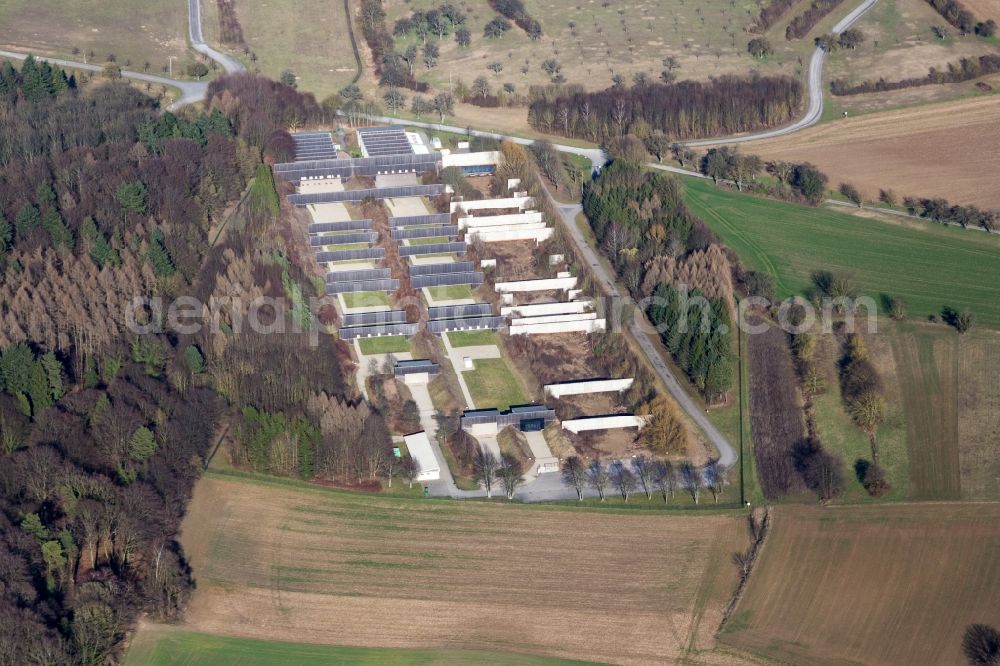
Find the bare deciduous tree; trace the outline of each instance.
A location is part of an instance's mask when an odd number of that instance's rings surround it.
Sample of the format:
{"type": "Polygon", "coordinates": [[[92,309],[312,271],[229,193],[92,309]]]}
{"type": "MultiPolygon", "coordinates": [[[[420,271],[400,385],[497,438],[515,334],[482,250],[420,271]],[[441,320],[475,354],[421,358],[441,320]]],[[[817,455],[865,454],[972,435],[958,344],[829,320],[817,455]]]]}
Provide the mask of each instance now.
{"type": "Polygon", "coordinates": [[[639,455],[634,458],[632,462],[632,468],[637,479],[648,500],[651,499],[654,486],[655,470],[656,464],[644,455],[639,455]]]}
{"type": "Polygon", "coordinates": [[[570,456],[562,463],[562,477],[564,484],[573,487],[577,494],[578,500],[583,500],[583,491],[587,483],[587,470],[582,461],[578,456],[570,456]]]}
{"type": "Polygon", "coordinates": [[[480,445],[473,462],[474,472],[474,478],[483,485],[486,491],[488,499],[492,497],[492,493],[493,485],[496,481],[498,470],[500,466],[500,462],[495,455],[484,447],[480,445]]]}
{"type": "Polygon", "coordinates": [[[679,469],[681,486],[688,491],[697,505],[699,503],[701,486],[702,486],[702,478],[698,469],[688,461],[684,461],[680,465],[679,469]]]}
{"type": "Polygon", "coordinates": [[[593,488],[597,491],[601,501],[605,501],[606,497],[606,491],[609,480],[609,474],[607,469],[600,459],[594,459],[588,467],[586,472],[588,481],[593,488]]]}
{"type": "Polygon", "coordinates": [[[508,500],[512,500],[517,487],[522,483],[523,479],[519,462],[511,456],[504,454],[502,458],[501,464],[497,473],[500,483],[504,490],[508,500]]]}
{"type": "Polygon", "coordinates": [[[628,502],[629,497],[636,487],[636,478],[628,466],[621,461],[615,461],[611,466],[610,475],[611,479],[624,502],[628,502]]]}

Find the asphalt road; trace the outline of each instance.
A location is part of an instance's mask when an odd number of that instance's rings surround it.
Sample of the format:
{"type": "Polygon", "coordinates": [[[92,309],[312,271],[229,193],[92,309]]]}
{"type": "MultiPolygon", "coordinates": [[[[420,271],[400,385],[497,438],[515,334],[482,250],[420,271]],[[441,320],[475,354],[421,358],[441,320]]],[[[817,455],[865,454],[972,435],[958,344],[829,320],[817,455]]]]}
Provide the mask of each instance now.
{"type": "MultiPolygon", "coordinates": [[[[818,46],[814,51],[810,61],[808,79],[809,106],[804,116],[790,125],[775,129],[738,136],[688,141],[683,144],[692,147],[699,147],[722,144],[742,143],[788,135],[816,124],[823,115],[824,101],[822,75],[827,53],[818,46]]],[[[876,4],[878,0],[865,0],[832,28],[831,33],[838,34],[849,28],[876,4]]]]}
{"type": "Polygon", "coordinates": [[[245,67],[239,61],[208,46],[204,40],[202,30],[200,6],[200,0],[188,0],[189,39],[194,49],[219,63],[227,73],[232,73],[245,71],[245,67]]]}
{"type": "MultiPolygon", "coordinates": [[[[734,447],[711,422],[702,408],[694,401],[677,380],[663,359],[654,342],[649,337],[649,332],[654,330],[652,325],[638,308],[628,308],[634,311],[634,316],[627,324],[630,332],[639,345],[650,364],[671,395],[701,430],[718,452],[720,465],[729,468],[737,462],[738,456],[734,447]]],[[[628,293],[620,289],[614,276],[604,264],[574,220],[583,208],[578,204],[560,204],[546,191],[559,213],[564,227],[579,249],[591,272],[601,285],[604,291],[624,306],[635,305],[628,293]]]]}
{"type": "MultiPolygon", "coordinates": [[[[208,85],[206,82],[188,81],[180,81],[170,78],[126,70],[121,71],[123,77],[135,80],[173,87],[181,91],[181,96],[166,108],[170,110],[174,110],[183,106],[204,100],[208,85]]],[[[103,69],[102,65],[88,64],[40,56],[35,56],[36,60],[45,61],[62,67],[101,73],[103,69]]],[[[14,59],[24,60],[28,54],[6,51],[0,51],[0,57],[6,57],[14,59]]]]}

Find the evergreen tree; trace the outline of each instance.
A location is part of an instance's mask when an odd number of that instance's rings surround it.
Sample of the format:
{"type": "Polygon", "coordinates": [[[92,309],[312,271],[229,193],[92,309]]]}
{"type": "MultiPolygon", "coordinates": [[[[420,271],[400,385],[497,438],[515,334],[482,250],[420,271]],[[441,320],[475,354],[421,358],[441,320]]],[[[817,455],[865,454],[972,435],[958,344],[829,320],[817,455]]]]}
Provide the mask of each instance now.
{"type": "Polygon", "coordinates": [[[80,234],[82,238],[90,243],[89,254],[91,258],[100,269],[107,265],[118,266],[121,262],[119,255],[105,237],[99,232],[93,219],[88,216],[81,225],[80,234]]]}
{"type": "Polygon", "coordinates": [[[116,189],[116,199],[123,210],[125,214],[125,220],[127,224],[127,213],[133,213],[139,215],[146,213],[147,201],[147,192],[145,184],[140,181],[127,181],[121,183],[116,189]]]}
{"type": "Polygon", "coordinates": [[[49,389],[50,396],[53,401],[57,401],[64,395],[64,391],[62,369],[62,365],[53,352],[45,352],[40,358],[39,362],[45,372],[49,389]]]}
{"type": "Polygon", "coordinates": [[[36,203],[41,206],[52,205],[56,200],[56,194],[49,182],[40,182],[36,188],[36,203]]]}
{"type": "Polygon", "coordinates": [[[29,347],[24,343],[18,343],[9,347],[0,354],[0,385],[11,395],[23,394],[27,392],[30,381],[31,370],[34,363],[34,355],[29,347]]]}
{"type": "Polygon", "coordinates": [[[72,249],[74,242],[73,234],[67,226],[59,212],[52,208],[48,208],[43,216],[42,221],[43,228],[47,231],[54,246],[59,247],[66,247],[72,249]]]}
{"type": "Polygon", "coordinates": [[[184,352],[184,360],[190,372],[195,375],[201,374],[205,371],[204,362],[204,358],[197,346],[192,344],[187,347],[184,352]]]}
{"type": "Polygon", "coordinates": [[[6,96],[14,94],[18,90],[19,84],[19,76],[17,72],[13,67],[9,61],[5,61],[0,67],[0,96],[6,96]]]}
{"type": "Polygon", "coordinates": [[[2,261],[11,247],[11,244],[13,236],[13,228],[3,215],[0,213],[0,261],[2,261]]]}
{"type": "Polygon", "coordinates": [[[54,95],[54,91],[52,87],[50,69],[47,63],[40,63],[30,54],[25,60],[21,69],[21,91],[26,101],[36,103],[54,95]]]}
{"type": "Polygon", "coordinates": [[[143,462],[155,453],[157,446],[153,432],[145,427],[139,427],[133,434],[129,443],[129,454],[132,459],[138,462],[143,462]]]}
{"type": "Polygon", "coordinates": [[[172,275],[176,269],[172,259],[164,244],[164,236],[162,230],[156,229],[150,235],[149,248],[147,256],[154,270],[154,273],[159,277],[166,277],[172,275]]]}
{"type": "Polygon", "coordinates": [[[40,214],[38,208],[31,204],[25,204],[17,213],[15,221],[16,229],[18,237],[23,237],[39,226],[41,221],[40,214]]]}
{"type": "Polygon", "coordinates": [[[30,367],[28,379],[27,394],[30,401],[32,416],[36,417],[42,412],[54,403],[49,386],[49,381],[45,368],[41,362],[33,362],[30,367]]]}

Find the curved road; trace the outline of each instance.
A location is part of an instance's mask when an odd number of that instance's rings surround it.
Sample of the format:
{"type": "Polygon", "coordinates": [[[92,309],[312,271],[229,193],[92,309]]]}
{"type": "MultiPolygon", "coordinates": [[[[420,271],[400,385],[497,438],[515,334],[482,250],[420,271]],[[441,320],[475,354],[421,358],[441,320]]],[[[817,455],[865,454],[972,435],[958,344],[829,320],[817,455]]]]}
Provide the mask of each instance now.
{"type": "MultiPolygon", "coordinates": [[[[780,128],[739,136],[687,141],[682,143],[690,147],[699,147],[721,144],[742,143],[787,135],[816,124],[822,116],[824,105],[824,98],[822,78],[823,70],[827,54],[823,48],[816,47],[810,61],[808,78],[809,106],[804,116],[790,125],[780,128]]],[[[878,0],[865,0],[831,29],[832,34],[839,34],[850,27],[874,6],[878,0]]]]}
{"type": "MultiPolygon", "coordinates": [[[[808,80],[809,105],[804,116],[791,124],[783,127],[749,134],[694,140],[682,142],[686,146],[699,147],[723,144],[742,143],[788,135],[816,124],[822,116],[824,105],[822,75],[827,53],[818,46],[814,51],[810,61],[808,80]]],[[[478,130],[449,125],[401,119],[382,116],[366,116],[369,120],[389,124],[405,125],[458,134],[470,133],[474,136],[483,138],[504,139],[524,145],[530,145],[535,140],[512,136],[490,131],[478,130]]],[[[581,155],[589,159],[595,169],[607,162],[607,154],[599,148],[585,148],[555,143],[555,148],[562,152],[581,155]]],[[[833,27],[831,33],[838,34],[849,28],[874,6],[879,0],[865,0],[833,27]]]]}
{"type": "MultiPolygon", "coordinates": [[[[181,96],[166,108],[172,111],[187,105],[203,101],[209,84],[201,81],[183,81],[145,73],[121,70],[122,77],[154,84],[168,86],[181,90],[181,96]]],[[[201,25],[200,0],[188,0],[189,35],[192,48],[219,63],[227,73],[245,71],[244,66],[237,60],[210,47],[204,42],[201,25]]],[[[35,55],[36,60],[45,61],[62,67],[99,73],[103,72],[103,66],[35,55]]],[[[23,60],[29,54],[0,50],[0,57],[23,60]]]]}
{"type": "MultiPolygon", "coordinates": [[[[169,110],[173,110],[192,103],[203,101],[208,87],[207,82],[183,81],[144,73],[122,70],[123,77],[155,84],[169,86],[181,90],[181,96],[166,108],[169,110]]],[[[61,67],[100,73],[103,69],[102,65],[88,64],[41,56],[34,56],[36,60],[45,61],[61,67]]],[[[0,56],[24,61],[28,54],[6,51],[0,51],[0,56]]]]}
{"type": "Polygon", "coordinates": [[[219,63],[227,73],[233,73],[245,71],[245,67],[239,61],[208,46],[204,40],[202,30],[200,4],[200,0],[188,0],[189,38],[193,49],[219,63]]]}

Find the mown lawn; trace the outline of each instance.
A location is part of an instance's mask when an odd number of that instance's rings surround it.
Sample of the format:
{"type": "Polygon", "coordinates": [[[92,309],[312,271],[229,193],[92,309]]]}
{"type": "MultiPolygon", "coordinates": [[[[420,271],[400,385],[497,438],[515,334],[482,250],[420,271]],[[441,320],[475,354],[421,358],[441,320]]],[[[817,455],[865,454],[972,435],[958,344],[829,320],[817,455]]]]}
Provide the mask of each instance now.
{"type": "Polygon", "coordinates": [[[709,182],[686,178],[689,205],[693,213],[704,220],[725,244],[737,252],[748,268],[772,274],[776,279],[779,298],[802,293],[809,287],[812,272],[822,270],[851,275],[862,293],[873,298],[881,309],[881,297],[884,293],[904,300],[910,318],[925,319],[930,315],[939,315],[945,306],[974,312],[980,325],[1000,328],[1000,289],[994,277],[1000,273],[1000,239],[983,233],[913,221],[888,222],[861,218],[847,213],[780,202],[718,189],[709,182]]]}
{"type": "Polygon", "coordinates": [[[363,354],[368,355],[395,353],[402,353],[410,351],[410,345],[406,338],[402,336],[385,336],[379,337],[363,338],[359,340],[359,345],[363,354]]]}
{"type": "Polygon", "coordinates": [[[512,405],[524,404],[528,402],[524,389],[503,358],[496,359],[475,359],[475,370],[462,373],[477,408],[496,408],[502,410],[508,409],[512,405]]]}
{"type": "Polygon", "coordinates": [[[477,330],[475,331],[455,331],[447,333],[450,342],[452,347],[463,347],[489,345],[497,345],[497,340],[495,332],[491,330],[477,330]]]}
{"type": "Polygon", "coordinates": [[[429,287],[428,290],[433,300],[438,301],[466,299],[471,299],[473,296],[471,289],[468,285],[448,285],[444,286],[429,287]]]}
{"type": "Polygon", "coordinates": [[[422,245],[427,245],[450,242],[447,236],[438,236],[437,237],[417,238],[409,239],[409,245],[413,246],[422,245]]]}
{"type": "Polygon", "coordinates": [[[536,665],[581,664],[588,663],[546,657],[497,652],[443,649],[397,649],[318,645],[228,637],[156,627],[143,632],[126,656],[125,664],[148,666],[183,664],[188,666],[234,664],[242,666],[273,666],[295,664],[300,666],[338,664],[406,665],[427,664],[505,664],[531,666],[536,665]]]}
{"type": "Polygon", "coordinates": [[[343,294],[344,300],[348,308],[357,308],[383,306],[389,306],[389,300],[388,296],[385,292],[369,291],[367,292],[349,292],[343,294]]]}

